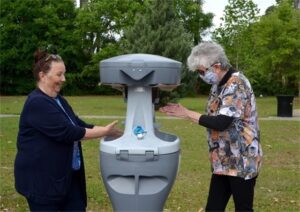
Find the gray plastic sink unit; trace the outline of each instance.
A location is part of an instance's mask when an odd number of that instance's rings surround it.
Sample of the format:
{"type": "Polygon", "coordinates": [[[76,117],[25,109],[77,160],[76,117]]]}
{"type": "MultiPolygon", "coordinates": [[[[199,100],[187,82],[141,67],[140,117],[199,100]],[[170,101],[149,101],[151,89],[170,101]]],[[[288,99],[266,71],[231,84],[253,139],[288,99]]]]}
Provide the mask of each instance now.
{"type": "Polygon", "coordinates": [[[114,211],[163,211],[163,207],[175,180],[178,170],[180,158],[180,139],[175,135],[159,131],[155,124],[155,113],[152,98],[152,87],[163,87],[167,86],[174,87],[178,86],[180,82],[181,72],[181,63],[171,59],[155,55],[145,54],[130,54],[111,58],[100,62],[101,83],[113,86],[119,85],[127,87],[127,108],[124,133],[121,137],[114,139],[107,137],[102,139],[100,145],[100,166],[102,178],[111,201],[114,211]]]}
{"type": "Polygon", "coordinates": [[[176,61],[171,59],[156,55],[146,54],[128,54],[109,58],[100,62],[100,73],[101,83],[106,84],[120,84],[131,85],[154,86],[159,84],[172,85],[179,85],[181,78],[181,62],[176,61]]]}

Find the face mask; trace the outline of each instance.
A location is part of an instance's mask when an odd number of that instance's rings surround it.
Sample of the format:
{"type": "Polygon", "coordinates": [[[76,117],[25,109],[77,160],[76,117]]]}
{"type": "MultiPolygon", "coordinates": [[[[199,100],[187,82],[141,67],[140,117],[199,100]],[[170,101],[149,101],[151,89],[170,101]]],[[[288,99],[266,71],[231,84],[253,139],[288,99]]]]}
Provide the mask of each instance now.
{"type": "Polygon", "coordinates": [[[211,67],[209,68],[208,68],[204,75],[200,75],[199,73],[200,78],[205,82],[209,84],[217,84],[218,82],[218,77],[216,73],[215,74],[212,67],[211,67]]]}

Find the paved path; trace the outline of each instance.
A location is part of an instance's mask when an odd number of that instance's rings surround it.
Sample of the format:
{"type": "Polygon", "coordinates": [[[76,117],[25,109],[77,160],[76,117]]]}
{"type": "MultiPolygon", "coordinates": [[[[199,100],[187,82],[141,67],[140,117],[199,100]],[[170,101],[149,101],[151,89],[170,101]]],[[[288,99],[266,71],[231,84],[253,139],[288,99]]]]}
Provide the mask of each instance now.
{"type": "MultiPolygon", "coordinates": [[[[296,109],[294,110],[293,111],[293,117],[279,117],[275,116],[269,117],[262,117],[258,119],[260,120],[271,120],[269,121],[276,120],[295,121],[300,121],[300,109],[296,109]]],[[[110,115],[112,116],[106,115],[82,115],[81,118],[96,119],[125,119],[125,116],[118,116],[110,115]]],[[[0,118],[19,117],[19,115],[9,114],[0,114],[0,118]]],[[[180,119],[175,117],[161,116],[156,116],[156,119],[180,119]]]]}

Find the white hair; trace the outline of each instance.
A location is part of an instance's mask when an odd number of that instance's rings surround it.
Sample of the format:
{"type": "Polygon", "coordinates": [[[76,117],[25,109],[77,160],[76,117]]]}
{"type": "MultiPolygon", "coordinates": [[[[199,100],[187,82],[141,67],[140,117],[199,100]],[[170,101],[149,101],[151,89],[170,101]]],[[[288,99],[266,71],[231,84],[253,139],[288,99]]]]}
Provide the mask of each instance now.
{"type": "Polygon", "coordinates": [[[221,68],[224,69],[224,70],[232,66],[229,63],[228,59],[222,46],[216,43],[212,42],[203,42],[197,45],[198,46],[193,47],[192,51],[187,60],[187,64],[190,70],[192,71],[196,71],[199,67],[199,66],[203,66],[207,68],[214,64],[219,63],[221,64],[221,68]]]}

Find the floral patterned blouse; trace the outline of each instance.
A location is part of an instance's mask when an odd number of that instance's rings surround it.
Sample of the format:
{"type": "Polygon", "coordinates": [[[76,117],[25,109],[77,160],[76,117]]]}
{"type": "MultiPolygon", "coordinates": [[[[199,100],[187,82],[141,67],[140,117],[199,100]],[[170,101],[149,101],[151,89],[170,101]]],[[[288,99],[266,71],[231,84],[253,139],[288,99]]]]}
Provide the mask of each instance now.
{"type": "Polygon", "coordinates": [[[261,166],[263,153],[260,144],[258,120],[254,93],[248,80],[241,72],[234,72],[225,84],[221,86],[215,85],[212,86],[208,100],[207,109],[208,116],[224,115],[235,118],[232,123],[225,131],[219,131],[208,128],[208,137],[209,155],[213,173],[216,174],[241,177],[245,179],[250,179],[258,175],[259,170],[261,166]]]}

